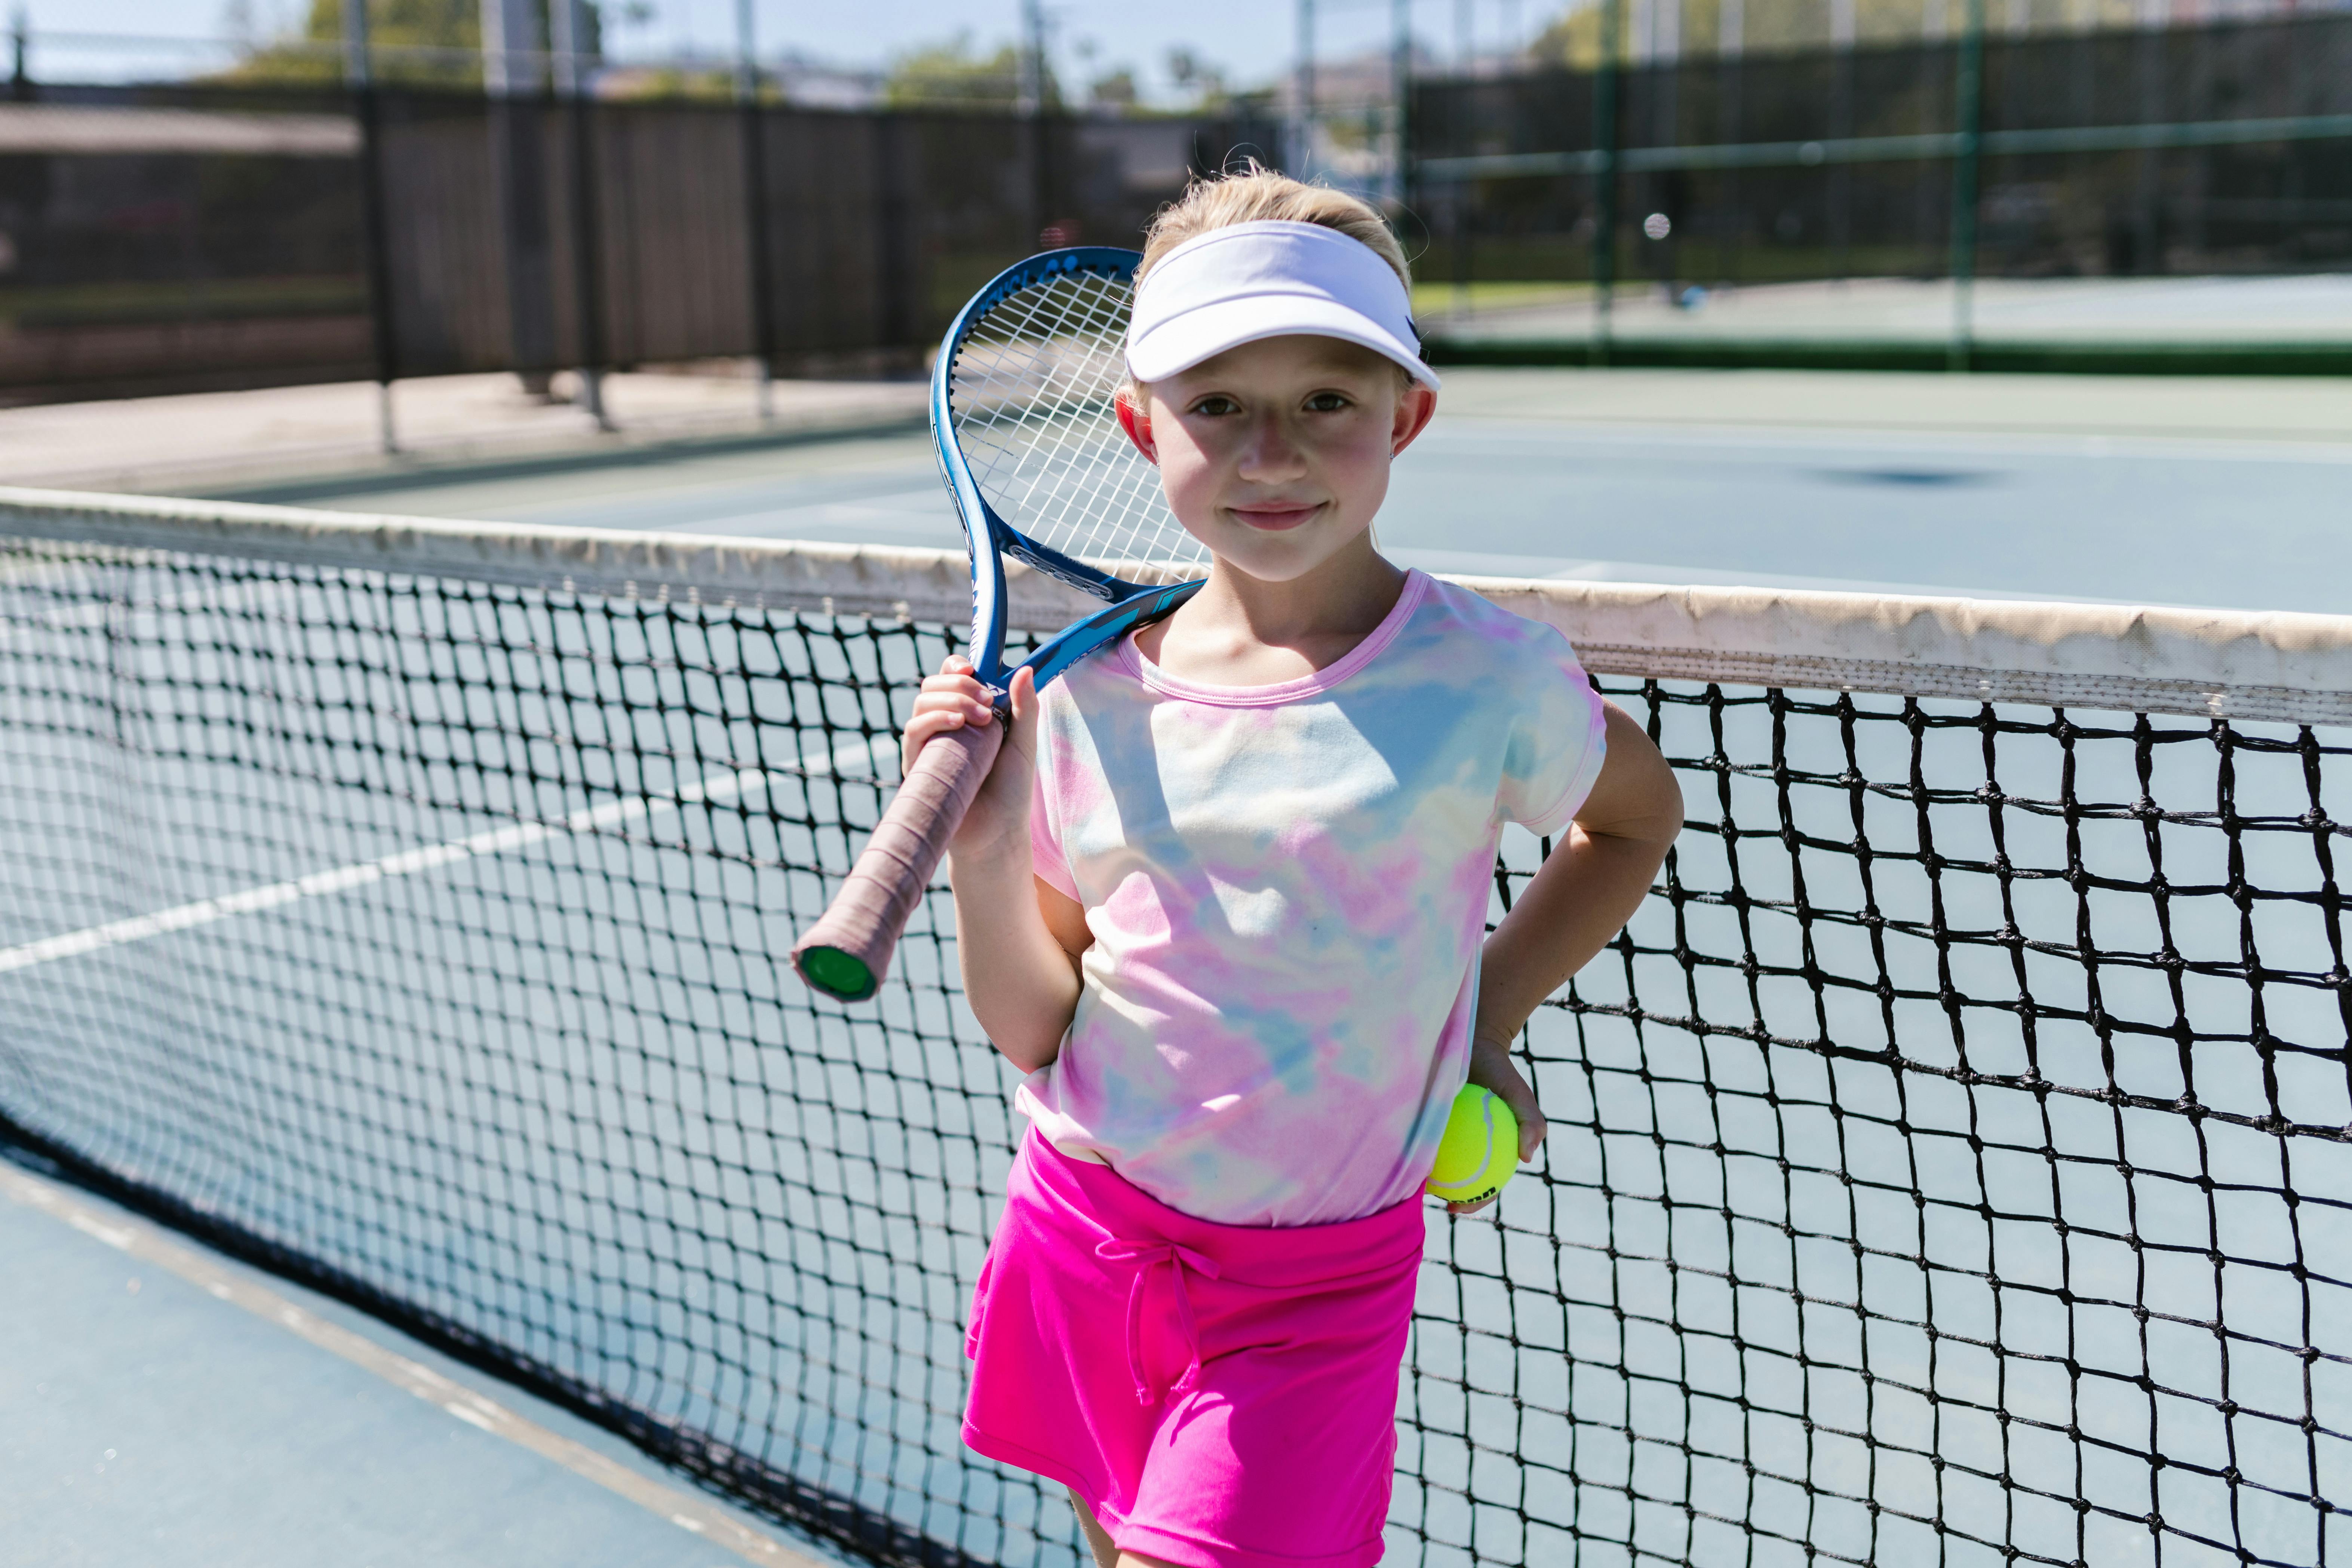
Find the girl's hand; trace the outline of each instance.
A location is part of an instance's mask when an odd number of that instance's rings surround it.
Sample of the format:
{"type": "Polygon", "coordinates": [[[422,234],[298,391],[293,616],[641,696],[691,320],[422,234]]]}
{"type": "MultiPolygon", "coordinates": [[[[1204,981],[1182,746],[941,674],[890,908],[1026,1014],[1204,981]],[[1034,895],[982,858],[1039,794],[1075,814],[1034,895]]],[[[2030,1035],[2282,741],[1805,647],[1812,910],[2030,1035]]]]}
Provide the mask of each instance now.
{"type": "MultiPolygon", "coordinates": [[[[1014,675],[1009,694],[1013,721],[989,775],[950,844],[950,857],[966,859],[984,858],[1015,846],[1026,853],[1034,779],[1038,704],[1033,675],[1024,668],[1014,675]]],[[[934,737],[970,725],[982,725],[995,721],[988,690],[974,678],[971,661],[958,654],[946,658],[939,673],[924,680],[902,740],[902,775],[910,771],[921,748],[934,737]]]]}
{"type": "MultiPolygon", "coordinates": [[[[1510,1108],[1518,1124],[1518,1160],[1522,1164],[1532,1160],[1546,1133],[1548,1123],[1538,1105],[1534,1092],[1510,1058],[1509,1047],[1481,1036],[1474,1038],[1467,1081],[1492,1092],[1510,1108]]],[[[1449,1213],[1462,1215],[1475,1213],[1495,1202],[1498,1194],[1475,1203],[1450,1203],[1445,1205],[1449,1213]]]]}

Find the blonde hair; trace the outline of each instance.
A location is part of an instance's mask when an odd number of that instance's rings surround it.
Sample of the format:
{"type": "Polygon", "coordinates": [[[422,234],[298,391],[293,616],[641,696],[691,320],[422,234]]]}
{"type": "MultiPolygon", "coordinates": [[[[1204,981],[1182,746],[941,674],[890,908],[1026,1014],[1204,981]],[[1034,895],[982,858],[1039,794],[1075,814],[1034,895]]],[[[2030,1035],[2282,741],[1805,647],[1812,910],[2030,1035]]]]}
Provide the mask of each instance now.
{"type": "Polygon", "coordinates": [[[1387,262],[1409,291],[1412,281],[1403,249],[1377,209],[1354,195],[1322,185],[1307,184],[1261,166],[1253,158],[1237,172],[1195,179],[1178,200],[1162,209],[1152,220],[1136,275],[1139,281],[1172,248],[1213,229],[1255,221],[1305,222],[1329,228],[1364,244],[1387,262]]]}

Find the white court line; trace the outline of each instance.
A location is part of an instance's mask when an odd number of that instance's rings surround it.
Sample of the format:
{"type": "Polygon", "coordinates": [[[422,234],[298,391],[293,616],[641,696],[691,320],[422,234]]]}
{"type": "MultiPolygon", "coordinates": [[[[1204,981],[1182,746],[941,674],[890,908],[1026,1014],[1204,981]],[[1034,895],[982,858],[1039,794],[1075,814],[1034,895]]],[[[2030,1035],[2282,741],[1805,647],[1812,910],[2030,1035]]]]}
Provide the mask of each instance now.
{"type": "Polygon", "coordinates": [[[100,1210],[55,1181],[0,1163],[0,1196],[48,1214],[122,1253],[169,1271],[220,1300],[240,1307],[441,1408],[454,1418],[523,1447],[726,1550],[769,1568],[824,1568],[818,1560],[749,1526],[709,1499],[646,1474],[525,1416],[407,1356],[305,1309],[193,1247],[179,1243],[148,1222],[100,1210]]]}
{"type": "Polygon", "coordinates": [[[842,773],[837,763],[865,752],[870,766],[886,746],[895,754],[896,742],[887,736],[836,745],[831,756],[799,768],[748,769],[716,774],[680,789],[675,796],[623,798],[569,815],[556,822],[518,824],[449,841],[38,940],[0,951],[0,973],[9,973],[427,870],[471,858],[500,854],[561,837],[584,833],[664,815],[687,805],[730,798],[763,785],[773,776],[866,776],[842,773]]]}

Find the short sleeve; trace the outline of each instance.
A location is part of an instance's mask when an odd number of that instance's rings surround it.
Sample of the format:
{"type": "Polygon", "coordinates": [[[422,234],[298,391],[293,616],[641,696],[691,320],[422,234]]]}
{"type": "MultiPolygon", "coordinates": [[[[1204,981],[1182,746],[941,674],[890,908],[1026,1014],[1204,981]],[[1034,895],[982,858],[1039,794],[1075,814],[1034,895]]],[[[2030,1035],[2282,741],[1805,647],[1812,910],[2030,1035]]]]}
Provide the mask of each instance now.
{"type": "Polygon", "coordinates": [[[1060,843],[1060,831],[1048,783],[1048,768],[1042,755],[1034,773],[1030,826],[1034,875],[1074,900],[1082,901],[1060,843]]]}
{"type": "Polygon", "coordinates": [[[1564,637],[1548,626],[1528,649],[1522,688],[1508,741],[1496,805],[1499,819],[1520,824],[1539,836],[1553,836],[1566,826],[1592,788],[1605,756],[1605,706],[1564,637]]]}

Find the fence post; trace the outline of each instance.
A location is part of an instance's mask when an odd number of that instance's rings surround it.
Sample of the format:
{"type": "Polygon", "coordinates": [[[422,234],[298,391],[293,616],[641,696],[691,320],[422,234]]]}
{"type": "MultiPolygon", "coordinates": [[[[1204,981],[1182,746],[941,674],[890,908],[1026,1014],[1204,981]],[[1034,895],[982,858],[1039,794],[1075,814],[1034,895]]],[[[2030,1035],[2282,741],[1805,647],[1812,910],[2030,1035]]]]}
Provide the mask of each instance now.
{"type": "Polygon", "coordinates": [[[1316,0],[1296,0],[1296,125],[1289,174],[1302,181],[1313,179],[1314,144],[1317,125],[1316,97],[1316,0]]]}
{"type": "Polygon", "coordinates": [[[1623,0],[1602,0],[1600,60],[1594,85],[1594,121],[1596,201],[1592,266],[1595,312],[1591,363],[1601,366],[1610,363],[1618,195],[1619,91],[1623,0]]]}
{"type": "Polygon", "coordinates": [[[593,177],[593,131],[583,79],[579,20],[583,0],[550,0],[551,41],[556,89],[564,113],[567,138],[573,281],[577,321],[581,405],[604,432],[613,428],[601,392],[604,356],[598,226],[593,177]]]}
{"type": "Polygon", "coordinates": [[[31,22],[25,5],[20,3],[13,13],[11,26],[13,66],[10,86],[10,98],[16,101],[28,101],[35,98],[29,63],[31,22]]]}
{"type": "Polygon", "coordinates": [[[751,302],[758,377],[758,416],[763,426],[772,421],[775,340],[767,226],[764,142],[761,121],[753,34],[752,0],[736,0],[738,56],[734,87],[740,121],[751,302]]]}
{"type": "Polygon", "coordinates": [[[530,395],[547,397],[557,359],[552,294],[552,237],[549,214],[548,123],[550,81],[540,14],[530,0],[482,0],[480,42],[493,189],[501,237],[507,291],[509,366],[530,395]]]}
{"type": "Polygon", "coordinates": [[[1412,198],[1411,153],[1410,150],[1412,76],[1411,57],[1411,0],[1391,0],[1391,85],[1393,106],[1392,147],[1390,195],[1397,209],[1400,225],[1412,198]]]}
{"type": "Polygon", "coordinates": [[[381,115],[373,78],[366,0],[342,0],[345,81],[353,97],[360,132],[359,169],[362,246],[375,375],[380,447],[385,455],[398,452],[391,390],[396,371],[396,347],[381,163],[381,115]]]}
{"type": "MultiPolygon", "coordinates": [[[[1023,248],[1047,248],[1046,229],[1057,221],[1049,132],[1045,14],[1040,0],[1023,0],[1020,73],[1015,108],[1025,159],[1030,206],[1023,248]]],[[[1222,156],[1217,168],[1224,167],[1222,156]]]]}
{"type": "Polygon", "coordinates": [[[1968,0],[1964,32],[1959,46],[1955,80],[1957,129],[1953,174],[1950,267],[1954,293],[1948,368],[1956,373],[1971,369],[1973,343],[1972,294],[1976,263],[1979,188],[1983,93],[1982,65],[1985,11],[1984,0],[1968,0]]]}

